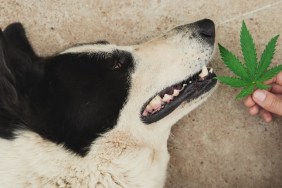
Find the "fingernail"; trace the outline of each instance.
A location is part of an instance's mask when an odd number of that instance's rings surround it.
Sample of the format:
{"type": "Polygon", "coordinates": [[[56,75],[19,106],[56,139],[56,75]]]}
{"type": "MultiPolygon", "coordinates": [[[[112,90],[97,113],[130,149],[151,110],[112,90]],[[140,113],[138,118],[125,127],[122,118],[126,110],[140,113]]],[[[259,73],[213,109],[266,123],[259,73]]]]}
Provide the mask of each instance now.
{"type": "Polygon", "coordinates": [[[262,102],[265,100],[266,96],[266,95],[263,91],[259,90],[255,91],[253,96],[255,96],[253,97],[262,102]]]}

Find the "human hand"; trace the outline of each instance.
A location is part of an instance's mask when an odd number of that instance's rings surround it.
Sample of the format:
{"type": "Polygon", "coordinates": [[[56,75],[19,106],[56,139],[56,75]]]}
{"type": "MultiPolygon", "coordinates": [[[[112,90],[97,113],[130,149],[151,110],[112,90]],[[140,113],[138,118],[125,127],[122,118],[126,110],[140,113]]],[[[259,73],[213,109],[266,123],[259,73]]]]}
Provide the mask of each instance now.
{"type": "Polygon", "coordinates": [[[278,75],[265,83],[271,86],[271,87],[268,91],[264,90],[257,90],[245,100],[244,104],[249,108],[249,113],[252,115],[257,115],[259,112],[263,119],[267,122],[268,122],[272,121],[272,117],[274,113],[275,114],[282,116],[282,73],[281,71],[278,75]]]}

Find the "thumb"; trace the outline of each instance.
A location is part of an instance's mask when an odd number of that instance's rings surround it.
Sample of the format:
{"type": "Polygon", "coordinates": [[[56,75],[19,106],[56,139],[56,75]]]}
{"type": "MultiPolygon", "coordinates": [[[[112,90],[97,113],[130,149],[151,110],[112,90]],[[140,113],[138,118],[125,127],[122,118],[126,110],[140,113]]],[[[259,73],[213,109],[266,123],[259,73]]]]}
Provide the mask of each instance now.
{"type": "Polygon", "coordinates": [[[266,110],[275,114],[282,115],[282,99],[279,98],[273,94],[267,91],[263,90],[256,90],[253,94],[253,100],[260,106],[266,110]]]}

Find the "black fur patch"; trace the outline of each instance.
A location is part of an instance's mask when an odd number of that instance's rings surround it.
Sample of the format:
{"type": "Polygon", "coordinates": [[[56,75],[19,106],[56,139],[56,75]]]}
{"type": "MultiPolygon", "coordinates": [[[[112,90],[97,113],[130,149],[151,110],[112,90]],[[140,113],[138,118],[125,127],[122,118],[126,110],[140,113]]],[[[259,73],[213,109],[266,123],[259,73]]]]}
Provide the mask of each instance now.
{"type": "Polygon", "coordinates": [[[24,117],[28,112],[27,103],[24,99],[27,94],[26,92],[36,84],[38,76],[40,72],[33,62],[40,60],[33,51],[25,36],[25,32],[21,24],[15,23],[7,27],[3,33],[0,29],[0,137],[8,139],[12,139],[14,136],[14,130],[24,127],[25,122],[24,117]]]}
{"type": "Polygon", "coordinates": [[[18,25],[8,27],[7,35],[0,37],[7,42],[0,42],[0,88],[0,137],[12,140],[14,131],[19,129],[27,129],[36,132],[44,138],[59,144],[63,144],[68,149],[82,156],[86,155],[89,150],[90,144],[101,134],[111,129],[115,126],[120,111],[127,99],[128,91],[130,87],[130,75],[133,70],[134,64],[134,60],[129,52],[117,50],[111,53],[83,54],[60,54],[46,58],[40,58],[36,56],[18,25]],[[11,55],[18,56],[18,58],[11,57],[11,55]],[[13,35],[14,40],[8,36],[13,35]]]}

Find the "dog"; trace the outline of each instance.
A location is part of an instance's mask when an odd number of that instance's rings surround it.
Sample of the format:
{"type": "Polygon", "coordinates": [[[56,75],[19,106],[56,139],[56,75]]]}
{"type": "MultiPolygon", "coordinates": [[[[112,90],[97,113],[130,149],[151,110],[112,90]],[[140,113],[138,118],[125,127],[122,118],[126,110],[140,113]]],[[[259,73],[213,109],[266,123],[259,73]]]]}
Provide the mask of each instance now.
{"type": "Polygon", "coordinates": [[[40,57],[34,51],[26,36],[24,28],[21,23],[13,23],[0,32],[0,178],[0,188],[25,188],[30,187],[39,188],[95,188],[116,188],[121,187],[138,188],[159,188],[164,186],[169,155],[167,148],[167,142],[171,128],[178,120],[205,101],[216,88],[217,83],[213,69],[205,67],[210,61],[214,53],[215,33],[215,26],[212,20],[206,19],[189,24],[178,26],[161,36],[142,44],[130,46],[117,46],[104,41],[76,45],[61,52],[48,57],[40,57]]]}

